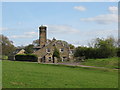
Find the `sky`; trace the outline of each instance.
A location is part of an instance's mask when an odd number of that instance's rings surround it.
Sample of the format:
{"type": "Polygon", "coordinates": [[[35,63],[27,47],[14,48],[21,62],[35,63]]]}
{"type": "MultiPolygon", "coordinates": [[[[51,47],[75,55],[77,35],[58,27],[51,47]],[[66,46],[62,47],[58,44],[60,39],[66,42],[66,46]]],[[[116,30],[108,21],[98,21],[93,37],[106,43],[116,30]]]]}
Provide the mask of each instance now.
{"type": "Polygon", "coordinates": [[[0,30],[2,30],[2,34],[6,36],[11,40],[13,41],[15,46],[27,45],[32,43],[34,39],[35,40],[38,39],[39,35],[39,31],[38,30],[39,26],[44,25],[48,26],[47,27],[47,38],[51,40],[54,36],[57,40],[62,40],[67,41],[67,42],[76,46],[82,45],[83,46],[87,46],[89,42],[96,38],[106,38],[110,36],[117,38],[118,36],[118,3],[116,2],[2,2],[2,6],[0,3],[0,7],[2,7],[2,28],[0,25],[0,30]]]}

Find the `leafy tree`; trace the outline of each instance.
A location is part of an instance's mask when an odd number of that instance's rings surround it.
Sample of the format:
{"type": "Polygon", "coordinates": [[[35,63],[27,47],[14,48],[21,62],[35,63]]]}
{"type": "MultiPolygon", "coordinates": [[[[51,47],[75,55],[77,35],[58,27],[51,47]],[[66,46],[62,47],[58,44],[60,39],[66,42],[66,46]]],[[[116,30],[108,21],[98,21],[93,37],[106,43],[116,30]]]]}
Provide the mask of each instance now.
{"type": "Polygon", "coordinates": [[[120,37],[118,40],[118,43],[117,43],[120,48],[120,37]]]}
{"type": "Polygon", "coordinates": [[[38,46],[39,44],[39,39],[35,40],[34,40],[32,44],[35,46],[38,46]]]}
{"type": "Polygon", "coordinates": [[[120,57],[120,47],[118,48],[117,49],[117,56],[120,57]]]}
{"type": "Polygon", "coordinates": [[[17,46],[17,49],[24,49],[26,47],[22,45],[21,46],[17,46]]]}
{"type": "Polygon", "coordinates": [[[29,45],[25,47],[25,53],[29,54],[33,53],[33,49],[34,45],[30,44],[29,45]]]}
{"type": "Polygon", "coordinates": [[[11,41],[8,39],[9,38],[3,35],[0,35],[1,41],[0,39],[0,44],[2,47],[2,55],[4,55],[8,56],[12,54],[12,52],[17,48],[13,45],[13,41],[11,41]]]}
{"type": "Polygon", "coordinates": [[[116,50],[116,47],[115,40],[112,38],[110,37],[106,39],[102,38],[103,39],[97,38],[95,40],[93,44],[93,41],[90,47],[77,47],[75,50],[74,56],[77,57],[83,57],[83,55],[86,59],[91,58],[106,58],[116,56],[117,53],[118,55],[119,53],[119,48],[117,52],[116,54],[116,50]]]}
{"type": "Polygon", "coordinates": [[[59,42],[63,44],[65,45],[63,46],[69,46],[68,42],[61,40],[57,40],[57,42],[59,42]]]}
{"type": "Polygon", "coordinates": [[[97,52],[99,56],[97,57],[101,58],[105,58],[112,57],[116,55],[116,50],[114,44],[114,40],[112,38],[102,39],[98,38],[96,39],[95,48],[97,48],[98,52],[97,52]]]}
{"type": "Polygon", "coordinates": [[[69,44],[70,49],[75,49],[75,46],[71,44],[69,44]]]}
{"type": "Polygon", "coordinates": [[[54,60],[55,56],[58,60],[59,62],[60,60],[60,54],[59,50],[55,47],[54,49],[53,56],[53,64],[55,62],[54,60]]]}
{"type": "Polygon", "coordinates": [[[85,56],[85,51],[86,47],[77,47],[74,54],[75,57],[80,57],[85,56]]]}
{"type": "Polygon", "coordinates": [[[54,49],[53,56],[54,57],[60,58],[60,54],[59,50],[55,47],[54,49]]]}

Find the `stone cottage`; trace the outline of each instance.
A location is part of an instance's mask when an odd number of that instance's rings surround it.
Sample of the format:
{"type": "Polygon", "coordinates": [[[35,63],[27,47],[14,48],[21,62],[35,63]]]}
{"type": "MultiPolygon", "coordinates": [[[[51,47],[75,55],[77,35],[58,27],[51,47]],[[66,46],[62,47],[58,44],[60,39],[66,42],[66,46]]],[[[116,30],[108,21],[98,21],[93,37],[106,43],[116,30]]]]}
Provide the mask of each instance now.
{"type": "Polygon", "coordinates": [[[60,54],[60,58],[62,58],[59,60],[64,61],[69,61],[73,59],[73,54],[71,49],[70,51],[69,45],[67,45],[63,43],[58,40],[57,40],[54,38],[52,38],[54,39],[48,42],[47,37],[47,27],[45,26],[40,26],[39,29],[39,45],[35,47],[34,48],[34,53],[32,53],[38,56],[38,62],[49,63],[54,63],[58,62],[58,59],[57,58],[53,58],[53,53],[55,49],[55,48],[59,50],[60,54]]]}
{"type": "Polygon", "coordinates": [[[25,50],[23,49],[17,49],[11,54],[13,55],[8,56],[8,59],[11,60],[15,60],[15,55],[20,54],[25,54],[25,50]]]}

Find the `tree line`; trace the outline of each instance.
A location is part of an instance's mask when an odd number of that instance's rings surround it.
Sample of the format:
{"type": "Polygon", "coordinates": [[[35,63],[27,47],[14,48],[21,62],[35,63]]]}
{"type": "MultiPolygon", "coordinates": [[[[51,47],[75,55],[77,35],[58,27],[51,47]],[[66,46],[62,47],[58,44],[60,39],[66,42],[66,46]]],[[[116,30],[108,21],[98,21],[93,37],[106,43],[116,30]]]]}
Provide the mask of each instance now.
{"type": "MultiPolygon", "coordinates": [[[[59,41],[65,43],[63,44],[69,45],[70,48],[70,49],[74,49],[74,57],[81,58],[79,57],[84,57],[85,59],[94,58],[106,58],[119,56],[120,58],[120,46],[119,48],[120,42],[120,38],[117,42],[113,37],[108,37],[110,38],[97,38],[92,42],[89,43],[89,47],[80,46],[76,47],[74,45],[70,44],[69,44],[65,41],[63,41],[59,40],[59,41]]],[[[33,47],[37,46],[38,44],[39,46],[39,40],[34,40],[33,43],[26,46],[20,46],[16,47],[13,45],[13,41],[9,40],[9,38],[3,35],[0,35],[1,40],[0,41],[0,46],[1,44],[2,48],[0,48],[2,52],[3,57],[4,55],[7,56],[11,55],[16,49],[21,49],[19,48],[25,49],[26,53],[26,54],[30,54],[33,53],[33,47]]],[[[49,42],[52,40],[46,40],[49,42]]]]}
{"type": "Polygon", "coordinates": [[[120,42],[118,42],[112,37],[110,37],[105,39],[103,38],[96,38],[93,43],[92,41],[89,45],[91,46],[88,47],[78,46],[75,50],[74,56],[77,57],[85,57],[83,58],[88,59],[91,58],[89,59],[102,58],[106,58],[119,56],[120,58],[120,48],[118,43],[120,43],[120,42]]]}

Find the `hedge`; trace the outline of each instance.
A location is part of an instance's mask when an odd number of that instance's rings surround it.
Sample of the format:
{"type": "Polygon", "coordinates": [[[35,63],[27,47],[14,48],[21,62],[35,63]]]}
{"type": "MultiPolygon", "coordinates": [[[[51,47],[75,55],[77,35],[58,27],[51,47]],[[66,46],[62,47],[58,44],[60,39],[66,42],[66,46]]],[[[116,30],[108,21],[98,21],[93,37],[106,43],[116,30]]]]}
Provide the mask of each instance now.
{"type": "Polygon", "coordinates": [[[38,58],[36,55],[32,54],[18,54],[16,55],[15,56],[15,60],[18,61],[24,61],[37,62],[38,58]]]}
{"type": "Polygon", "coordinates": [[[117,48],[117,56],[120,57],[120,48],[117,48]]]}

